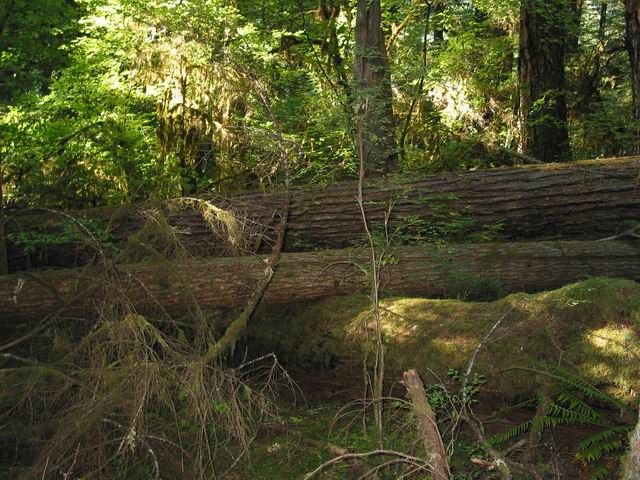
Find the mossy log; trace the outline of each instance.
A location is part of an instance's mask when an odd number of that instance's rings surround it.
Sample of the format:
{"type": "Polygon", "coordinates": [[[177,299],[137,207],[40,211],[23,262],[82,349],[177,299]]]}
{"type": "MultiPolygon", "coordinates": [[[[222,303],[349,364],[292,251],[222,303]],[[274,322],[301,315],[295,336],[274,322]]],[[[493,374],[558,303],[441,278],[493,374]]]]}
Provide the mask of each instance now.
{"type": "MultiPolygon", "coordinates": [[[[0,278],[0,318],[3,324],[40,319],[59,310],[75,314],[93,314],[118,293],[125,294],[132,307],[139,313],[154,316],[166,314],[182,315],[194,312],[197,304],[204,311],[242,306],[246,303],[264,276],[266,255],[249,257],[196,259],[190,261],[124,265],[106,272],[100,267],[8,275],[0,278]]],[[[640,245],[621,241],[553,241],[492,244],[453,244],[442,246],[399,247],[388,254],[381,275],[383,293],[403,295],[488,297],[504,291],[539,291],[551,289],[592,276],[607,276],[640,280],[640,245]]],[[[364,249],[336,250],[283,254],[269,288],[264,292],[263,299],[267,304],[283,304],[306,301],[367,290],[370,270],[368,251],[364,249]]]]}
{"type": "MultiPolygon", "coordinates": [[[[623,158],[429,175],[418,180],[389,177],[368,181],[365,190],[365,204],[372,231],[382,230],[385,218],[389,218],[389,232],[397,231],[400,242],[432,238],[459,241],[488,236],[503,241],[556,239],[573,240],[598,239],[621,231],[640,219],[640,157],[623,158]]],[[[364,239],[360,212],[355,198],[356,186],[355,182],[343,182],[324,187],[300,188],[292,191],[287,234],[283,251],[306,251],[321,248],[346,248],[364,239]]],[[[223,198],[212,197],[210,202],[235,214],[240,239],[235,254],[271,251],[278,219],[277,212],[282,203],[284,192],[261,193],[251,192],[223,198]]],[[[182,243],[187,251],[196,256],[227,256],[230,250],[222,239],[231,232],[214,235],[198,210],[191,208],[169,209],[157,206],[164,214],[172,230],[167,236],[182,243]]],[[[25,255],[23,246],[8,242],[11,271],[47,266],[66,267],[83,265],[92,257],[90,248],[80,242],[57,245],[31,245],[32,253],[25,255]]],[[[78,217],[93,220],[109,233],[116,247],[124,248],[143,227],[149,204],[131,207],[93,209],[75,213],[78,217]]],[[[9,237],[20,231],[49,232],[61,219],[39,213],[23,214],[14,211],[7,225],[9,237]]],[[[156,250],[171,257],[176,249],[162,247],[162,234],[152,233],[138,242],[136,255],[128,261],[137,261],[156,250]]]]}
{"type": "MultiPolygon", "coordinates": [[[[559,365],[581,375],[595,384],[606,385],[608,391],[621,400],[637,402],[637,393],[640,386],[640,284],[629,280],[594,277],[559,289],[535,294],[515,293],[493,302],[471,302],[451,299],[387,298],[381,302],[387,378],[396,379],[405,370],[415,368],[422,374],[425,383],[447,381],[449,368],[465,372],[479,345],[473,372],[487,376],[489,383],[482,388],[496,401],[502,394],[511,401],[539,394],[538,372],[519,369],[559,365]],[[502,322],[487,336],[499,318],[502,322]]],[[[249,327],[246,343],[249,357],[274,352],[296,377],[318,389],[316,370],[333,370],[332,376],[337,382],[361,385],[362,359],[373,346],[371,301],[364,294],[326,299],[305,304],[266,307],[249,327]]]]}

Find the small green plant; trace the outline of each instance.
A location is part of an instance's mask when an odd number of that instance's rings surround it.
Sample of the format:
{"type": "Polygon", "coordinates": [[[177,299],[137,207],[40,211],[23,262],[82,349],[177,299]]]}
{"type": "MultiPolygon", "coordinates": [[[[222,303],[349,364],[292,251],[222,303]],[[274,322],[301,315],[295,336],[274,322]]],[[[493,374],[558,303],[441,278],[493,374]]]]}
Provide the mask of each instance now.
{"type": "Polygon", "coordinates": [[[453,390],[441,383],[430,384],[426,387],[427,397],[431,405],[436,409],[442,409],[452,406],[455,408],[460,407],[464,401],[467,405],[477,403],[476,397],[479,392],[480,388],[486,381],[486,376],[475,373],[472,378],[465,382],[465,375],[456,369],[450,368],[447,373],[448,377],[452,380],[457,387],[457,390],[453,390]]]}
{"type": "Polygon", "coordinates": [[[101,243],[107,243],[112,240],[111,236],[99,225],[95,221],[83,219],[78,219],[75,221],[66,220],[55,223],[49,226],[46,231],[33,230],[7,234],[6,239],[20,248],[27,255],[33,254],[48,247],[78,243],[84,241],[90,241],[84,229],[92,234],[95,239],[101,243]]]}
{"type": "Polygon", "coordinates": [[[598,431],[579,442],[574,457],[588,470],[591,479],[598,480],[611,477],[614,473],[614,467],[625,452],[627,437],[632,427],[621,420],[622,414],[626,409],[625,405],[571,371],[555,366],[542,366],[521,369],[548,379],[551,383],[550,402],[545,415],[521,423],[488,439],[489,443],[495,446],[507,443],[529,431],[536,422],[540,422],[543,429],[551,429],[569,425],[587,427],[598,431]],[[615,417],[611,415],[611,409],[618,411],[619,415],[615,417]]]}
{"type": "Polygon", "coordinates": [[[489,225],[482,225],[475,219],[467,215],[467,211],[459,212],[452,209],[447,204],[433,203],[430,207],[430,215],[426,217],[419,215],[407,215],[400,220],[396,230],[395,237],[400,244],[417,245],[433,243],[443,243],[451,241],[478,242],[485,242],[494,241],[502,227],[500,223],[489,225]]]}
{"type": "Polygon", "coordinates": [[[464,300],[475,301],[491,301],[504,296],[505,290],[500,279],[489,275],[476,274],[462,270],[454,270],[447,273],[448,295],[464,300]]]}

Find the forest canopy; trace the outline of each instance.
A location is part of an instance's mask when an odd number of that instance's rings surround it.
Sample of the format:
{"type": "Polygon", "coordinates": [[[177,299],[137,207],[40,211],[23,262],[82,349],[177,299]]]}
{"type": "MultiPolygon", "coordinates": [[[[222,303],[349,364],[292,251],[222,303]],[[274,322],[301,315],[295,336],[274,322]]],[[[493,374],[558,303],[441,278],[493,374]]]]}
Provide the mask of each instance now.
{"type": "Polygon", "coordinates": [[[287,174],[294,183],[324,183],[358,176],[358,132],[364,132],[372,175],[392,170],[405,174],[516,164],[524,159],[552,161],[629,155],[637,151],[638,44],[626,23],[624,2],[604,0],[388,0],[370,2],[343,0],[5,0],[0,7],[0,131],[5,203],[23,206],[84,207],[213,191],[226,192],[281,184],[287,174]]]}

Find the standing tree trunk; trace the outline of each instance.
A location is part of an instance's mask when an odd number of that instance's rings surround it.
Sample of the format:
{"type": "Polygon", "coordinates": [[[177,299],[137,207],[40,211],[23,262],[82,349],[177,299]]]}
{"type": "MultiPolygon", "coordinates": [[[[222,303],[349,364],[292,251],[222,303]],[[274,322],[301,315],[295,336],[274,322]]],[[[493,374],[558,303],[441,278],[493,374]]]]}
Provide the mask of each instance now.
{"type": "MultiPolygon", "coordinates": [[[[433,38],[433,43],[437,45],[444,41],[444,29],[443,25],[444,21],[443,16],[445,12],[446,6],[444,0],[436,0],[433,4],[434,21],[433,38]]],[[[433,5],[430,2],[429,5],[433,5]]]]}
{"type": "Polygon", "coordinates": [[[545,162],[569,160],[570,156],[567,122],[567,111],[565,95],[565,46],[568,24],[571,17],[571,7],[568,0],[522,0],[520,20],[519,61],[521,144],[523,152],[545,162]]]}
{"type": "Polygon", "coordinates": [[[573,114],[578,117],[599,108],[598,103],[601,99],[600,92],[601,88],[603,56],[605,52],[607,38],[606,37],[607,16],[608,4],[606,0],[601,2],[599,20],[598,24],[597,43],[594,50],[592,59],[580,74],[577,94],[577,98],[573,114]]]}
{"type": "Polygon", "coordinates": [[[4,209],[3,186],[3,172],[2,151],[2,147],[0,144],[0,275],[6,275],[8,272],[8,263],[7,250],[4,224],[5,226],[4,209]]]}
{"type": "Polygon", "coordinates": [[[636,122],[635,129],[635,153],[640,153],[640,55],[640,2],[637,0],[624,0],[625,6],[626,40],[626,46],[629,54],[631,75],[633,107],[633,117],[636,122]]]}
{"type": "Polygon", "coordinates": [[[569,24],[569,30],[567,36],[567,42],[566,49],[568,54],[577,53],[580,41],[581,27],[581,23],[584,6],[584,0],[572,0],[570,4],[571,12],[571,20],[569,24]]]}
{"type": "Polygon", "coordinates": [[[392,94],[389,67],[381,23],[382,18],[380,0],[358,0],[357,6],[354,75],[356,87],[354,107],[357,120],[359,150],[366,168],[367,175],[374,175],[393,171],[397,165],[397,153],[392,106],[392,94]]]}

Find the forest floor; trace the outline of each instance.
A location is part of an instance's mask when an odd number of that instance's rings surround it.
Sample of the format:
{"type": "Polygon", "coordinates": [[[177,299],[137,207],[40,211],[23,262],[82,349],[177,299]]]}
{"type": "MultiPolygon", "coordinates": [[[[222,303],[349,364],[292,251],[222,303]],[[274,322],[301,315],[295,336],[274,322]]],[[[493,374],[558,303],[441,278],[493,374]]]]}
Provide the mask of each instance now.
{"type": "MultiPolygon", "coordinates": [[[[381,303],[388,371],[397,373],[389,382],[397,382],[405,369],[414,368],[423,373],[425,383],[446,381],[450,370],[464,371],[476,349],[480,346],[473,370],[488,378],[483,391],[491,391],[509,401],[534,393],[536,373],[526,369],[535,365],[564,363],[597,384],[606,385],[610,392],[622,400],[632,400],[638,392],[640,373],[640,284],[629,280],[594,277],[556,290],[534,294],[514,293],[492,301],[411,298],[387,296],[381,303]],[[496,329],[485,338],[496,323],[496,329]]],[[[372,343],[372,305],[366,295],[333,298],[309,304],[294,304],[263,309],[250,325],[247,344],[251,353],[275,352],[282,363],[304,371],[315,380],[314,370],[330,371],[338,383],[353,377],[362,385],[362,360],[372,343]]]]}
{"type": "MultiPolygon", "coordinates": [[[[468,429],[455,429],[456,415],[465,394],[475,415],[483,422],[486,440],[518,459],[525,453],[519,443],[527,439],[533,423],[543,422],[543,434],[535,452],[536,466],[549,480],[611,478],[625,447],[629,430],[634,426],[640,379],[640,284],[629,280],[595,277],[551,291],[534,294],[515,293],[481,301],[395,297],[388,292],[381,303],[386,352],[386,423],[382,438],[373,424],[370,405],[365,399],[363,359],[372,351],[371,301],[366,295],[352,295],[303,304],[260,308],[234,361],[244,362],[274,352],[294,383],[282,384],[277,407],[261,420],[249,448],[243,449],[226,442],[216,450],[215,466],[218,476],[239,479],[299,479],[341,453],[366,453],[381,447],[424,458],[424,453],[401,380],[404,370],[415,368],[421,374],[430,403],[434,406],[445,443],[453,454],[451,462],[457,480],[490,479],[492,473],[472,459],[488,459],[478,440],[468,429]],[[554,407],[540,416],[537,412],[543,389],[554,407]],[[465,375],[473,358],[472,375],[465,375]]],[[[313,477],[328,479],[364,478],[360,472],[380,465],[387,459],[376,456],[355,462],[342,462],[313,477]]],[[[169,453],[170,444],[160,444],[161,478],[184,478],[188,454],[169,453]]],[[[0,450],[0,478],[13,478],[28,465],[16,461],[20,454],[0,450]]],[[[198,442],[188,436],[193,426],[181,422],[174,440],[188,450],[198,442]]],[[[392,465],[371,479],[402,478],[407,466],[392,465]]],[[[172,439],[175,426],[170,418],[158,428],[172,439]]],[[[22,432],[5,430],[3,445],[22,432]]],[[[483,297],[486,293],[468,290],[466,297],[483,297]]],[[[30,419],[11,418],[16,428],[30,419]]],[[[159,421],[159,414],[148,413],[150,421],[159,421]]],[[[51,386],[59,385],[59,377],[51,377],[51,386]]],[[[10,406],[11,397],[4,397],[3,405],[10,406]]],[[[29,407],[24,415],[34,415],[29,407]]]]}
{"type": "MultiPolygon", "coordinates": [[[[487,438],[499,445],[513,444],[526,436],[526,424],[534,419],[541,385],[549,385],[556,404],[571,410],[576,399],[563,403],[563,395],[571,396],[573,379],[586,379],[604,398],[580,398],[622,430],[633,425],[632,406],[640,386],[640,284],[625,280],[593,278],[553,291],[534,294],[512,294],[494,301],[480,302],[410,298],[386,298],[382,303],[388,362],[387,392],[399,400],[390,402],[384,447],[421,456],[421,442],[411,427],[412,417],[406,404],[402,404],[404,389],[399,380],[404,369],[417,368],[422,374],[430,400],[437,405],[442,430],[446,432],[461,394],[461,374],[480,344],[474,371],[481,375],[473,402],[475,412],[484,422],[487,438]],[[627,416],[607,399],[629,406],[627,416]],[[499,320],[500,324],[487,339],[486,334],[499,320]]],[[[367,425],[363,399],[365,391],[362,358],[368,347],[366,320],[372,315],[369,298],[358,295],[322,301],[312,305],[296,305],[263,310],[251,329],[247,344],[259,350],[277,352],[306,398],[282,405],[281,424],[269,426],[254,442],[249,459],[233,470],[238,478],[259,478],[268,479],[300,478],[335,456],[337,448],[349,452],[374,451],[381,443],[371,419],[367,425]]],[[[619,448],[600,453],[592,435],[607,435],[605,427],[587,419],[554,419],[551,413],[537,455],[539,468],[547,478],[567,479],[612,478],[617,456],[624,450],[625,435],[621,435],[619,448]]],[[[452,444],[454,465],[460,479],[490,478],[482,467],[469,462],[474,456],[483,457],[476,439],[463,431],[452,444]]],[[[347,462],[321,473],[317,478],[359,478],[347,462]]],[[[402,472],[380,472],[379,478],[396,478],[402,472]]],[[[371,469],[381,463],[367,460],[371,469]]]]}
{"type": "MultiPolygon", "coordinates": [[[[279,423],[266,426],[253,441],[250,452],[242,461],[235,463],[225,478],[267,480],[302,479],[323,464],[329,462],[337,456],[336,452],[363,453],[374,451],[383,444],[385,448],[424,457],[421,443],[414,430],[412,415],[405,409],[398,409],[398,404],[388,410],[388,427],[381,442],[369,412],[367,424],[361,402],[354,400],[342,402],[336,399],[331,402],[283,404],[279,423]]],[[[589,469],[584,467],[575,457],[576,443],[593,435],[597,430],[587,426],[559,427],[546,434],[538,452],[538,468],[545,472],[545,478],[562,479],[589,479],[589,469]]],[[[456,439],[451,464],[456,473],[456,479],[470,479],[491,478],[486,469],[470,462],[470,457],[484,457],[475,440],[465,432],[456,439]]],[[[515,427],[531,419],[536,409],[531,405],[517,411],[509,411],[502,406],[509,413],[499,416],[494,415],[502,409],[490,404],[491,398],[483,398],[477,413],[488,423],[487,434],[498,434],[502,430],[515,427]]],[[[343,462],[328,467],[313,478],[319,479],[347,480],[360,478],[351,463],[343,462]]],[[[378,471],[379,479],[393,479],[401,477],[403,470],[378,471]]],[[[365,469],[373,469],[382,462],[374,459],[358,462],[365,469]]],[[[230,464],[223,461],[224,469],[230,464]]],[[[424,474],[416,478],[428,478],[424,474]]]]}

